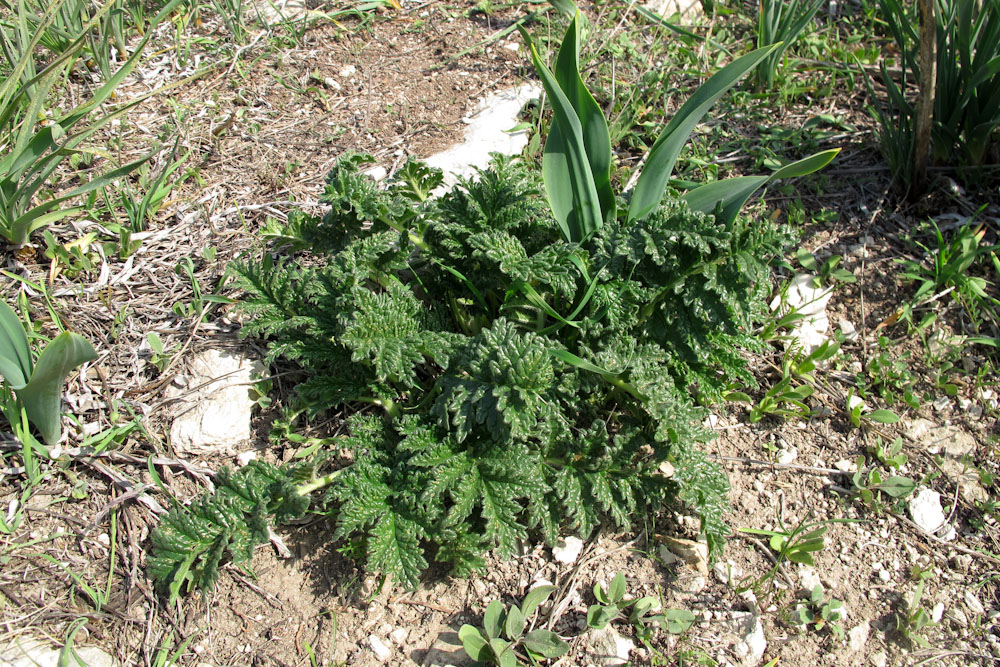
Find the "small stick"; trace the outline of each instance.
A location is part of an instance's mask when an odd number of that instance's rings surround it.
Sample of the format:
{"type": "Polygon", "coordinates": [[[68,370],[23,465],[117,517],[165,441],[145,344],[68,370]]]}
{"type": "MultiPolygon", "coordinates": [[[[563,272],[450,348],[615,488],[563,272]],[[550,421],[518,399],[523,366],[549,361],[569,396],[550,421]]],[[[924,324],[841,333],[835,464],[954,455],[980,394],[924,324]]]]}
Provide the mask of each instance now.
{"type": "Polygon", "coordinates": [[[747,457],[735,457],[711,455],[709,458],[719,461],[742,463],[749,465],[755,465],[779,469],[793,470],[822,475],[843,475],[847,473],[838,469],[827,468],[803,465],[772,463],[765,461],[758,460],[747,457]]]}

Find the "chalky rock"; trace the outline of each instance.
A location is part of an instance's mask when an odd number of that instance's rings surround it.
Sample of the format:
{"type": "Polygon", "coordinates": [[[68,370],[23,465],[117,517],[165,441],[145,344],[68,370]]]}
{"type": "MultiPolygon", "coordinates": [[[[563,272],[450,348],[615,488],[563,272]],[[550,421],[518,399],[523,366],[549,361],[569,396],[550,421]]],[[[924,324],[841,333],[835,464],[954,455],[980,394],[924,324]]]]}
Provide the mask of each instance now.
{"type": "MultiPolygon", "coordinates": [[[[790,284],[787,293],[786,311],[795,310],[802,317],[793,326],[790,344],[808,353],[813,351],[827,340],[827,333],[830,324],[826,309],[832,294],[832,289],[828,287],[815,287],[815,275],[804,273],[795,275],[790,284]]],[[[771,303],[771,310],[777,310],[783,306],[779,297],[771,303]]]]}
{"type": "Polygon", "coordinates": [[[909,510],[913,521],[923,530],[932,534],[936,534],[943,539],[947,540],[954,539],[955,533],[954,528],[948,527],[938,535],[938,531],[944,526],[946,519],[940,500],[940,494],[928,488],[921,488],[909,502],[909,510]]]}
{"type": "Polygon", "coordinates": [[[695,22],[704,16],[704,9],[702,0],[652,0],[645,4],[645,8],[665,18],[669,18],[675,14],[679,14],[682,21],[695,22]]]}
{"type": "Polygon", "coordinates": [[[848,631],[848,647],[851,652],[856,653],[861,652],[868,640],[870,632],[870,622],[866,621],[848,631]]]}
{"type": "Polygon", "coordinates": [[[553,557],[557,562],[565,564],[570,564],[575,562],[579,556],[583,548],[584,544],[582,540],[574,536],[569,536],[559,540],[556,546],[552,548],[553,557]]]}
{"type": "Polygon", "coordinates": [[[735,611],[724,612],[718,623],[717,628],[726,640],[732,642],[730,650],[739,661],[740,667],[754,667],[760,663],[767,648],[767,643],[760,617],[752,612],[735,611]]]}
{"type": "Polygon", "coordinates": [[[600,630],[595,630],[588,634],[586,641],[587,664],[594,664],[606,667],[618,667],[629,664],[629,655],[635,646],[633,640],[621,636],[614,628],[609,625],[600,630]]]}
{"type": "Polygon", "coordinates": [[[965,463],[974,457],[979,444],[973,436],[959,427],[951,425],[939,425],[925,419],[915,419],[906,426],[906,434],[926,449],[928,453],[940,457],[942,470],[951,478],[958,481],[963,499],[974,505],[987,501],[989,497],[987,492],[980,483],[979,475],[965,463]]]}
{"type": "Polygon", "coordinates": [[[527,102],[540,96],[542,90],[536,85],[526,84],[515,88],[498,91],[488,95],[472,114],[462,119],[468,126],[462,143],[427,158],[425,164],[439,168],[444,172],[444,183],[433,191],[436,196],[450,189],[462,177],[472,177],[478,168],[488,167],[491,151],[510,156],[520,154],[529,141],[528,131],[506,132],[517,124],[519,114],[527,102]]]}
{"type": "MultiPolygon", "coordinates": [[[[0,647],[0,667],[58,667],[60,663],[61,648],[54,648],[46,642],[31,637],[21,636],[0,647]]],[[[74,651],[86,667],[118,667],[119,663],[114,658],[97,647],[87,647],[75,646],[74,651]]],[[[77,665],[76,661],[70,656],[68,664],[77,665]]]]}
{"type": "Polygon", "coordinates": [[[171,443],[178,454],[192,456],[233,455],[251,438],[250,421],[254,403],[250,397],[249,388],[253,376],[262,374],[264,369],[261,363],[227,350],[211,349],[196,356],[190,363],[185,388],[170,386],[167,397],[177,399],[178,406],[170,431],[171,443]]]}
{"type": "Polygon", "coordinates": [[[392,657],[392,651],[379,637],[373,634],[368,637],[369,645],[372,651],[380,662],[386,662],[392,657]]]}

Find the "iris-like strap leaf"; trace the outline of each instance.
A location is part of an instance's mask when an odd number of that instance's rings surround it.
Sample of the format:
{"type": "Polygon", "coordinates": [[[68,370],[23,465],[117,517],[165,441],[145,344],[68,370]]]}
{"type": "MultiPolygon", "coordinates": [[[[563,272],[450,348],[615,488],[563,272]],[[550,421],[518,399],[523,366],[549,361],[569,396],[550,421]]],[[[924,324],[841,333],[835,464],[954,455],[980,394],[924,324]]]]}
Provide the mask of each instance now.
{"type": "MultiPolygon", "coordinates": [[[[583,130],[579,117],[551,71],[544,64],[530,35],[519,25],[519,30],[531,52],[531,57],[554,111],[553,127],[559,126],[562,139],[560,146],[547,146],[543,166],[543,179],[547,196],[555,218],[566,240],[572,242],[582,241],[600,227],[602,220],[600,201],[584,143],[583,130]]],[[[572,25],[569,33],[576,29],[572,25]]]]}
{"type": "Polygon", "coordinates": [[[23,403],[28,418],[38,429],[46,443],[51,445],[56,443],[61,435],[60,406],[62,386],[69,373],[79,365],[97,358],[96,352],[87,340],[75,333],[63,332],[49,343],[39,357],[27,385],[14,392],[23,403]]]}
{"type": "Polygon", "coordinates": [[[780,44],[772,46],[756,50],[737,59],[720,70],[699,87],[671,120],[651,148],[644,168],[636,184],[630,203],[628,215],[629,221],[641,220],[658,206],[663,197],[678,155],[695,127],[707,111],[718,99],[780,44]]]}
{"type": "MultiPolygon", "coordinates": [[[[558,53],[554,75],[558,83],[580,120],[585,151],[589,162],[604,221],[614,218],[616,205],[611,183],[611,158],[612,154],[608,126],[602,110],[586,87],[580,74],[579,57],[579,46],[581,38],[581,18],[576,14],[570,24],[558,53]]],[[[552,156],[560,157],[566,153],[565,141],[559,124],[552,124],[543,156],[543,174],[546,168],[544,163],[552,156]]]]}
{"type": "Polygon", "coordinates": [[[707,184],[685,193],[682,197],[693,210],[711,213],[721,206],[721,215],[717,220],[728,226],[734,221],[742,207],[752,194],[771,181],[779,178],[800,177],[814,172],[828,165],[840,151],[839,148],[820,152],[782,167],[768,175],[737,177],[707,184]]]}
{"type": "Polygon", "coordinates": [[[0,300],[0,374],[13,389],[20,389],[26,385],[31,375],[32,365],[28,340],[20,321],[14,311],[4,302],[0,300]]]}

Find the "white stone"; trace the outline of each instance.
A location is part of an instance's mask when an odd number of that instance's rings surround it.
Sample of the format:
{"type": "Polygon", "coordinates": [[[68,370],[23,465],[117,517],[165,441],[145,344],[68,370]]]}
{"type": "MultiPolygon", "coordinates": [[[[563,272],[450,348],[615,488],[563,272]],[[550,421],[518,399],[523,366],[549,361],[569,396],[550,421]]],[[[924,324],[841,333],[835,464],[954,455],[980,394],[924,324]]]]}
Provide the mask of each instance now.
{"type": "Polygon", "coordinates": [[[371,649],[380,662],[386,662],[392,657],[392,651],[379,637],[373,634],[368,637],[368,642],[371,649]]]}
{"type": "Polygon", "coordinates": [[[489,95],[471,115],[462,120],[468,124],[463,142],[424,160],[430,166],[440,168],[444,173],[444,182],[433,192],[437,195],[448,190],[462,177],[473,177],[477,168],[486,168],[490,161],[490,153],[497,152],[506,155],[518,155],[527,144],[529,139],[527,131],[506,132],[518,123],[518,117],[525,103],[540,96],[542,90],[536,85],[525,84],[516,88],[498,91],[489,95]]]}
{"type": "Polygon", "coordinates": [[[400,646],[404,644],[408,638],[410,632],[406,629],[401,627],[392,631],[389,636],[392,642],[400,646]]]}
{"type": "Polygon", "coordinates": [[[965,590],[963,597],[965,604],[971,612],[977,615],[982,615],[986,613],[986,611],[982,603],[970,590],[965,590]]]}
{"type": "Polygon", "coordinates": [[[339,71],[339,75],[343,78],[349,77],[354,75],[358,71],[354,65],[346,65],[339,71]]]}
{"type": "Polygon", "coordinates": [[[891,580],[891,573],[885,569],[881,569],[878,573],[879,579],[884,583],[889,583],[891,580]]]}
{"type": "Polygon", "coordinates": [[[704,16],[703,0],[651,0],[645,4],[645,8],[665,18],[669,18],[677,14],[679,15],[681,20],[689,22],[697,21],[704,16]]]}
{"type": "Polygon", "coordinates": [[[733,611],[735,612],[725,612],[717,627],[725,634],[736,638],[736,642],[732,646],[732,652],[739,660],[740,667],[755,667],[762,659],[767,647],[767,643],[760,617],[752,612],[733,611]]]}
{"type": "Polygon", "coordinates": [[[240,467],[246,466],[252,461],[257,459],[258,455],[257,451],[249,451],[243,452],[237,455],[237,461],[240,467]]]}
{"type": "Polygon", "coordinates": [[[810,593],[814,590],[817,585],[822,585],[821,580],[815,569],[813,567],[805,565],[800,565],[798,573],[798,581],[800,588],[810,593]]]}
{"type": "Polygon", "coordinates": [[[846,342],[853,342],[857,341],[859,335],[854,324],[847,320],[841,319],[838,324],[841,334],[843,335],[846,342]]]}
{"type": "Polygon", "coordinates": [[[834,463],[834,468],[843,472],[853,472],[856,470],[856,466],[854,462],[845,459],[841,459],[834,463]]]}
{"type": "MultiPolygon", "coordinates": [[[[789,285],[787,292],[786,308],[797,312],[802,318],[795,322],[791,334],[790,345],[794,345],[808,353],[813,351],[827,340],[827,331],[829,327],[829,320],[826,309],[832,294],[832,287],[815,287],[815,275],[804,273],[795,275],[789,285]]],[[[780,299],[776,299],[771,305],[772,310],[778,310],[782,305],[780,299]]]]}
{"type": "Polygon", "coordinates": [[[888,659],[886,652],[877,652],[879,653],[872,654],[869,659],[870,663],[873,667],[886,667],[888,659]]]}
{"type": "Polygon", "coordinates": [[[169,387],[166,396],[177,401],[178,407],[170,431],[171,444],[178,453],[184,455],[234,455],[238,447],[250,439],[250,421],[254,404],[249,392],[252,376],[262,374],[264,369],[261,363],[226,350],[210,349],[191,359],[188,385],[192,391],[169,387]]]}
{"type": "Polygon", "coordinates": [[[388,176],[388,172],[386,168],[380,165],[375,166],[370,168],[363,172],[366,175],[376,182],[379,182],[383,180],[388,176]]]}
{"type": "Polygon", "coordinates": [[[776,455],[776,461],[778,464],[787,465],[792,463],[796,460],[798,453],[797,447],[791,446],[779,450],[776,455]]]}
{"type": "MultiPolygon", "coordinates": [[[[909,502],[909,511],[914,522],[923,530],[932,534],[938,531],[944,526],[946,518],[941,505],[939,493],[927,488],[921,488],[918,492],[909,502]]],[[[953,539],[955,535],[953,528],[948,527],[946,534],[942,535],[942,539],[953,539]]]]}
{"type": "MultiPolygon", "coordinates": [[[[58,667],[60,660],[61,649],[52,647],[48,643],[36,638],[23,636],[14,639],[0,647],[0,667],[58,667]]],[[[87,667],[117,667],[119,663],[112,657],[97,647],[81,646],[75,646],[74,651],[87,667]]],[[[69,664],[76,665],[75,661],[70,657],[69,664]]]]}
{"type": "Polygon", "coordinates": [[[619,667],[628,664],[630,651],[634,650],[634,642],[630,639],[623,637],[610,625],[600,630],[595,630],[588,635],[587,642],[587,662],[606,667],[619,667]]]}
{"type": "Polygon", "coordinates": [[[570,564],[575,562],[579,556],[583,548],[584,544],[582,540],[574,536],[569,536],[559,540],[557,544],[552,550],[554,559],[558,562],[565,564],[570,564]]]}
{"type": "Polygon", "coordinates": [[[742,574],[741,569],[731,561],[721,562],[716,562],[712,568],[713,574],[718,581],[725,585],[735,585],[739,580],[742,574]]]}
{"type": "Polygon", "coordinates": [[[932,608],[931,615],[932,621],[935,623],[939,623],[942,618],[944,613],[945,607],[944,603],[939,602],[932,608]]]}
{"type": "Polygon", "coordinates": [[[870,632],[870,625],[868,621],[864,622],[853,628],[848,633],[848,645],[851,652],[858,652],[862,651],[868,639],[870,632]]]}

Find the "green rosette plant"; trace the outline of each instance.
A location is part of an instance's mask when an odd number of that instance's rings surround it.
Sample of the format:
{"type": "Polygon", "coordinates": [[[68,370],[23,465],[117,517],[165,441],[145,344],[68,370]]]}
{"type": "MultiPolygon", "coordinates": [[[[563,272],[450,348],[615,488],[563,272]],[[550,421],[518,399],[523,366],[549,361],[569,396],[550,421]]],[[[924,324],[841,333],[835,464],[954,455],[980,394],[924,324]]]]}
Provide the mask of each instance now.
{"type": "MultiPolygon", "coordinates": [[[[723,522],[728,484],[724,473],[699,449],[712,435],[702,425],[707,412],[693,399],[718,400],[730,381],[753,382],[742,355],[763,345],[751,333],[765,313],[771,261],[791,239],[784,229],[737,215],[741,204],[771,177],[732,178],[726,188],[711,184],[679,198],[667,195],[668,176],[685,140],[708,107],[764,57],[759,51],[739,59],[703,84],[659,138],[628,201],[611,190],[611,155],[606,122],[579,76],[579,22],[574,16],[551,73],[532,46],[532,56],[556,115],[539,174],[521,162],[497,156],[491,166],[435,199],[429,195],[442,181],[441,173],[416,162],[407,163],[382,190],[360,170],[371,156],[343,156],[328,175],[322,217],[295,211],[278,237],[302,254],[265,256],[235,265],[245,321],[242,334],[268,339],[268,361],[291,360],[303,370],[290,414],[309,420],[337,409],[348,416],[334,447],[288,469],[254,464],[216,480],[216,494],[172,510],[152,536],[151,573],[172,596],[215,583],[221,562],[247,559],[253,545],[265,539],[267,523],[312,509],[330,516],[345,550],[404,586],[414,587],[433,561],[463,575],[481,566],[487,551],[509,556],[535,535],[552,544],[562,534],[589,535],[607,523],[622,528],[667,506],[695,511],[714,557],[729,530],[723,522]]],[[[833,157],[831,152],[777,174],[805,173],[833,157]]]]}

